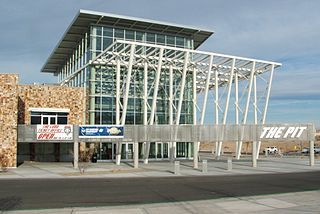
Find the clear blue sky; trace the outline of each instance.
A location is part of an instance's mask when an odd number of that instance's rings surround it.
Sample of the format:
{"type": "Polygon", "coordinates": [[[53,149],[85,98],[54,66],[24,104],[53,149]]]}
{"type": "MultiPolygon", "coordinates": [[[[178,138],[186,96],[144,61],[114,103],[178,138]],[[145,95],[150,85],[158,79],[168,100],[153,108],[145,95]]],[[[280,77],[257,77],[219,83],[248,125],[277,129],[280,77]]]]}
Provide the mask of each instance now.
{"type": "Polygon", "coordinates": [[[0,73],[20,73],[20,83],[46,82],[48,83],[57,81],[51,74],[40,74],[40,69],[79,9],[85,9],[158,20],[206,28],[214,31],[216,33],[199,49],[209,51],[275,61],[284,64],[275,74],[267,123],[301,123],[312,122],[320,129],[320,16],[320,1],[316,0],[303,1],[299,0],[277,0],[259,1],[248,0],[234,1],[222,0],[218,1],[212,0],[165,0],[159,1],[143,0],[29,0],[1,0],[0,15],[1,32],[0,37],[0,73]]]}

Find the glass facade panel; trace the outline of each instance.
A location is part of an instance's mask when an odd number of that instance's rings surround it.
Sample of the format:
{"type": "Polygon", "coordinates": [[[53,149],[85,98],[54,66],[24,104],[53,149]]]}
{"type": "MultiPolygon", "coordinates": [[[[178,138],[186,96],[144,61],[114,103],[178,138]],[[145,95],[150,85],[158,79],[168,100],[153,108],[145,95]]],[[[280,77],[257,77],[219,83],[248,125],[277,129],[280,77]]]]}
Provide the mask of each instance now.
{"type": "Polygon", "coordinates": [[[157,42],[156,40],[157,44],[164,45],[165,43],[165,35],[159,34],[157,34],[157,42]]]}
{"type": "Polygon", "coordinates": [[[103,27],[103,36],[106,37],[111,37],[112,39],[113,35],[113,28],[105,27],[103,27]]]}
{"type": "Polygon", "coordinates": [[[115,38],[122,39],[124,39],[124,29],[115,29],[115,38]]]}
{"type": "Polygon", "coordinates": [[[179,47],[183,48],[184,46],[184,38],[180,37],[176,37],[176,46],[179,47]]]}
{"type": "Polygon", "coordinates": [[[143,41],[143,33],[138,31],[136,31],[136,41],[140,41],[139,42],[143,41]]]}
{"type": "Polygon", "coordinates": [[[167,36],[166,44],[170,46],[175,46],[175,38],[172,36],[167,36]]]}
{"type": "Polygon", "coordinates": [[[149,43],[155,43],[155,34],[153,33],[147,33],[147,37],[146,41],[149,43]]]}
{"type": "Polygon", "coordinates": [[[130,30],[126,30],[125,33],[125,40],[129,40],[130,41],[131,40],[132,42],[135,38],[134,31],[130,30]]]}
{"type": "Polygon", "coordinates": [[[110,46],[113,42],[113,39],[110,37],[104,37],[103,40],[103,50],[104,50],[110,46]]]}
{"type": "MultiPolygon", "coordinates": [[[[87,33],[83,35],[83,40],[79,42],[81,53],[74,58],[70,57],[65,67],[61,69],[59,76],[62,81],[76,70],[85,64],[104,50],[111,46],[116,39],[123,40],[143,42],[168,46],[193,49],[193,39],[173,34],[165,34],[161,32],[153,32],[131,29],[127,29],[114,26],[100,26],[92,25],[87,33]]],[[[68,82],[69,86],[83,86],[86,84],[87,89],[88,124],[116,124],[116,104],[115,100],[116,88],[116,73],[115,64],[98,67],[89,67],[83,72],[68,82]]],[[[144,87],[143,89],[144,74],[143,67],[134,65],[132,72],[132,78],[129,89],[129,94],[126,118],[126,124],[143,124],[144,112],[143,105],[144,87]]],[[[169,73],[168,68],[164,68],[161,72],[161,77],[157,99],[157,105],[155,113],[155,124],[169,124],[169,73]]],[[[191,124],[193,119],[192,90],[192,74],[188,72],[184,94],[184,100],[181,111],[180,124],[191,124]]],[[[154,86],[157,60],[155,60],[153,65],[148,68],[148,120],[150,117],[151,109],[154,90],[154,86]]],[[[173,119],[175,121],[181,85],[181,69],[174,70],[174,82],[173,87],[174,95],[173,102],[175,106],[173,109],[173,119]]],[[[168,143],[157,144],[153,143],[150,150],[150,158],[160,158],[160,152],[163,158],[168,158],[169,154],[168,143]]],[[[120,100],[120,117],[122,116],[123,98],[125,91],[125,84],[128,66],[121,63],[120,100]]],[[[189,153],[187,147],[190,147],[188,143],[180,144],[176,151],[181,156],[188,157],[189,153]]],[[[165,50],[164,57],[177,57],[176,51],[169,50],[165,50]]],[[[142,47],[137,54],[143,54],[150,53],[154,49],[142,47]]],[[[57,123],[65,123],[67,118],[57,118],[57,123]]],[[[35,117],[31,120],[35,123],[39,122],[39,118],[35,117]]],[[[121,154],[128,158],[128,154],[121,154]]],[[[114,47],[111,51],[115,51],[114,47]]],[[[118,51],[122,48],[121,46],[118,51]]]]}

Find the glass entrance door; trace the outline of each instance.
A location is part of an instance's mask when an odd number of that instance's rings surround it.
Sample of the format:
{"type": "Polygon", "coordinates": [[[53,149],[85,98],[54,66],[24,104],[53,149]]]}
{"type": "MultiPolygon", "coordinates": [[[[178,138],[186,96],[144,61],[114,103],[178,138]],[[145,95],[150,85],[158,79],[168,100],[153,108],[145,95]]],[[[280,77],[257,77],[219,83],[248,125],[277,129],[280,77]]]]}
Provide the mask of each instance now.
{"type": "Polygon", "coordinates": [[[177,142],[176,145],[176,157],[179,158],[192,158],[193,156],[192,152],[193,150],[193,143],[189,142],[177,142]]]}
{"type": "Polygon", "coordinates": [[[159,142],[157,142],[156,145],[156,159],[162,159],[163,157],[163,144],[159,142]]]}
{"type": "Polygon", "coordinates": [[[133,159],[133,151],[134,151],[133,147],[133,143],[122,143],[121,146],[121,159],[124,160],[129,160],[133,159]]]}
{"type": "Polygon", "coordinates": [[[150,149],[150,153],[149,158],[161,159],[165,159],[169,157],[168,144],[169,143],[157,142],[155,143],[151,143],[150,149]]]}
{"type": "Polygon", "coordinates": [[[112,156],[113,152],[112,143],[101,143],[100,156],[101,158],[99,159],[104,160],[112,160],[112,156]]]}

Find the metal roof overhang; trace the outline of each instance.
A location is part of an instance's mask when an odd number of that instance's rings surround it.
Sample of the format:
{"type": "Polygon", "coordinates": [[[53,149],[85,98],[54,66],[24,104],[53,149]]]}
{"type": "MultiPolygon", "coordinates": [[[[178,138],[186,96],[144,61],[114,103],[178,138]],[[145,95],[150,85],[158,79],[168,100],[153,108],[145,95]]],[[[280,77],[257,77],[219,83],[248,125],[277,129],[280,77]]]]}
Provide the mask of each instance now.
{"type": "Polygon", "coordinates": [[[205,40],[213,34],[213,31],[201,29],[198,28],[157,21],[146,19],[132,17],[116,15],[112,14],[93,11],[84,10],[80,10],[58,43],[42,68],[40,72],[56,73],[58,70],[64,63],[67,58],[72,55],[73,51],[83,36],[85,32],[88,32],[90,24],[97,24],[121,27],[128,29],[134,29],[148,31],[160,32],[166,34],[185,36],[190,37],[194,39],[194,47],[195,49],[201,45],[205,40]]]}

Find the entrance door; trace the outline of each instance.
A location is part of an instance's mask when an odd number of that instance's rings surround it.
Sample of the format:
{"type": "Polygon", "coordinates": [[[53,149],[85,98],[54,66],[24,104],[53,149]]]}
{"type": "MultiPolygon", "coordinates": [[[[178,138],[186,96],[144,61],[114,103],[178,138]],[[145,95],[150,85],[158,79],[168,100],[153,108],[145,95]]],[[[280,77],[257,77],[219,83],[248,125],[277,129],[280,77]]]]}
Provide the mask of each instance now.
{"type": "Polygon", "coordinates": [[[100,156],[102,161],[103,160],[112,160],[112,156],[113,152],[112,147],[112,143],[101,143],[100,156]]]}
{"type": "Polygon", "coordinates": [[[133,158],[133,143],[122,143],[121,146],[121,159],[124,160],[132,160],[133,158]]]}
{"type": "Polygon", "coordinates": [[[159,142],[157,142],[156,145],[156,159],[162,159],[163,157],[163,143],[159,142]]]}
{"type": "Polygon", "coordinates": [[[168,144],[169,143],[157,142],[156,143],[156,159],[165,159],[169,157],[168,144]]]}
{"type": "Polygon", "coordinates": [[[193,156],[193,152],[192,154],[193,148],[193,143],[189,142],[177,142],[176,145],[177,150],[176,153],[177,158],[192,158],[193,156]]]}

